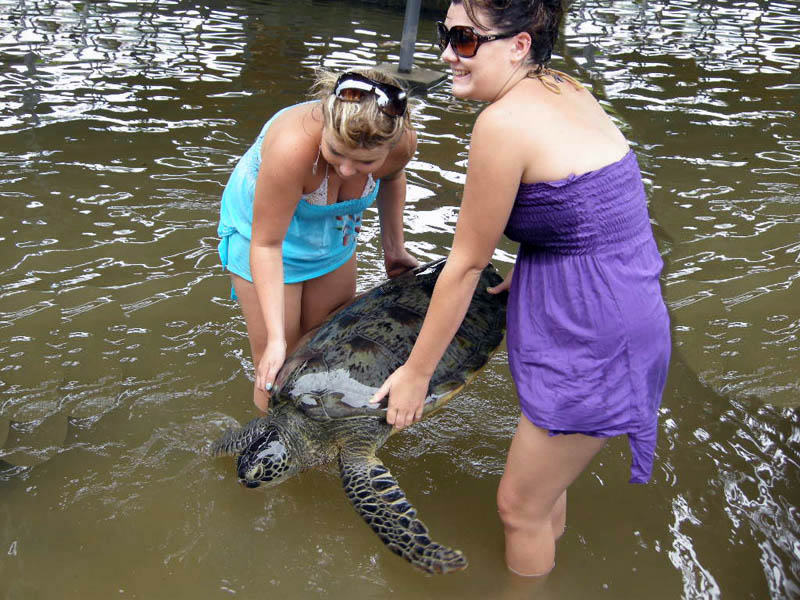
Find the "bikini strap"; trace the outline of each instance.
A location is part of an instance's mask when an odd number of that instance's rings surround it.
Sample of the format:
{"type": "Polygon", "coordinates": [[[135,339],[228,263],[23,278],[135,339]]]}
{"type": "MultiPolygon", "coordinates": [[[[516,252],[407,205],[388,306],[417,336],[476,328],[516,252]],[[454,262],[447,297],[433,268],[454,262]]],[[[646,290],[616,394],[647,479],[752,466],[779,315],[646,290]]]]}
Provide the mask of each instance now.
{"type": "Polygon", "coordinates": [[[546,88],[555,93],[559,94],[563,93],[557,84],[566,81],[572,85],[577,91],[583,90],[584,86],[579,82],[569,75],[557,70],[545,67],[537,72],[529,72],[527,77],[538,79],[546,88]],[[556,84],[544,78],[547,77],[552,77],[556,84]]]}
{"type": "Polygon", "coordinates": [[[328,204],[328,194],[329,164],[326,164],[326,171],[321,183],[317,189],[303,196],[309,204],[320,206],[324,206],[328,204]]]}

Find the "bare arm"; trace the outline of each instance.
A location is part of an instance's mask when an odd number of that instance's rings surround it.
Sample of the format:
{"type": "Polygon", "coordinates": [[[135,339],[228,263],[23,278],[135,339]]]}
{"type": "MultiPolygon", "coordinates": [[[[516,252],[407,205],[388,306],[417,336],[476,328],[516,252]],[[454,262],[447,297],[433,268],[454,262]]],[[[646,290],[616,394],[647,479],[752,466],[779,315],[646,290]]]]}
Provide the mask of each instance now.
{"type": "Polygon", "coordinates": [[[389,277],[394,277],[418,265],[418,261],[406,251],[404,242],[403,223],[407,181],[405,171],[405,166],[414,154],[416,147],[416,134],[413,130],[408,133],[409,138],[407,143],[401,143],[390,158],[390,173],[381,177],[381,186],[378,194],[377,203],[380,220],[381,234],[386,272],[389,277]]]}
{"type": "Polygon", "coordinates": [[[313,160],[309,155],[308,140],[304,139],[305,133],[293,134],[276,123],[266,137],[261,150],[262,160],[256,184],[253,208],[253,225],[250,252],[250,265],[256,292],[267,332],[267,346],[259,365],[255,365],[256,371],[256,384],[259,389],[269,389],[285,358],[286,346],[284,315],[284,279],[282,259],[282,244],[291,219],[301,195],[305,172],[313,160]]]}
{"type": "Polygon", "coordinates": [[[406,363],[390,376],[373,398],[376,403],[389,393],[387,421],[401,429],[420,418],[430,379],[438,363],[463,320],[482,270],[489,261],[508,220],[522,175],[523,165],[519,150],[512,141],[515,125],[512,118],[489,107],[481,114],[473,131],[466,184],[452,249],[445,266],[437,281],[421,332],[406,363]]]}

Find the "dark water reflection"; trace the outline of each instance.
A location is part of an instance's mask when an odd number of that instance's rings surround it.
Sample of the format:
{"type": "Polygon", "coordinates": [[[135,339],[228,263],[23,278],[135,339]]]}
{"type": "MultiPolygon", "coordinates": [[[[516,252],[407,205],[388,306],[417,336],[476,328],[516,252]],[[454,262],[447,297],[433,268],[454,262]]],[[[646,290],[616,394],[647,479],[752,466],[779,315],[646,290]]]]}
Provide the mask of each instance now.
{"type": "MultiPolygon", "coordinates": [[[[591,84],[635,146],[645,173],[654,226],[666,263],[664,284],[674,326],[675,358],[664,402],[656,472],[649,486],[628,486],[626,445],[613,442],[571,492],[568,533],[560,543],[558,569],[539,590],[517,588],[504,572],[494,494],[518,411],[502,354],[443,414],[390,441],[382,454],[437,537],[464,550],[472,562],[467,572],[443,578],[421,576],[385,550],[347,505],[334,470],[308,472],[273,493],[238,488],[229,462],[208,460],[203,449],[225,426],[251,417],[245,330],[216,262],[215,227],[219,195],[232,165],[270,113],[304,96],[314,67],[342,68],[396,60],[403,14],[356,2],[31,2],[0,0],[0,590],[6,598],[209,597],[306,597],[799,598],[798,458],[800,211],[800,19],[796,2],[575,0],[557,62],[591,84]]],[[[410,169],[407,239],[421,260],[445,255],[450,242],[466,166],[465,145],[479,105],[454,100],[444,86],[418,101],[420,147],[410,169]]],[[[361,233],[361,288],[383,277],[374,212],[361,233]]],[[[441,69],[433,45],[433,17],[421,23],[416,63],[441,69]]],[[[505,269],[513,258],[514,247],[505,241],[495,259],[505,269]]]]}

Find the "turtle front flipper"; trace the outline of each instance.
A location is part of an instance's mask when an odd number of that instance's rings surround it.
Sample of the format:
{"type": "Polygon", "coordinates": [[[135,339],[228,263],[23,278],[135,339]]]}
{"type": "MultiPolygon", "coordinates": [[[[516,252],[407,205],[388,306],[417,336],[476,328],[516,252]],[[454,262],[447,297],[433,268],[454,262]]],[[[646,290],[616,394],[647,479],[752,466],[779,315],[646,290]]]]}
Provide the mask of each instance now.
{"type": "Polygon", "coordinates": [[[240,453],[251,444],[253,440],[263,433],[266,429],[270,421],[270,417],[259,417],[252,420],[240,428],[227,430],[220,439],[213,443],[210,449],[211,456],[235,455],[240,453]]]}
{"type": "Polygon", "coordinates": [[[340,455],[340,466],[342,482],[346,493],[356,510],[390,550],[401,556],[420,569],[430,573],[445,573],[466,568],[468,562],[461,552],[444,546],[431,540],[427,527],[416,517],[416,510],[411,505],[389,470],[373,453],[366,454],[343,449],[340,455]]]}

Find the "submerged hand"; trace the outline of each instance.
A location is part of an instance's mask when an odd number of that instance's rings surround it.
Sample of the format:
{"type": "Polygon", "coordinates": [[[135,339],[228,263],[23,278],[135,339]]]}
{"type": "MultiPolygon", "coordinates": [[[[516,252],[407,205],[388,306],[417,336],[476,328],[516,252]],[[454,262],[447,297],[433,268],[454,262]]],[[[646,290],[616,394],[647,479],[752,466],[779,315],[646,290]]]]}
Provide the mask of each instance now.
{"type": "Polygon", "coordinates": [[[387,422],[399,430],[421,420],[430,377],[415,372],[405,364],[388,377],[381,387],[370,400],[370,404],[379,404],[388,394],[387,422]]]}
{"type": "Polygon", "coordinates": [[[402,274],[411,269],[418,267],[419,263],[416,258],[415,258],[403,248],[399,254],[392,256],[384,255],[384,260],[387,277],[392,278],[402,274]]]}

